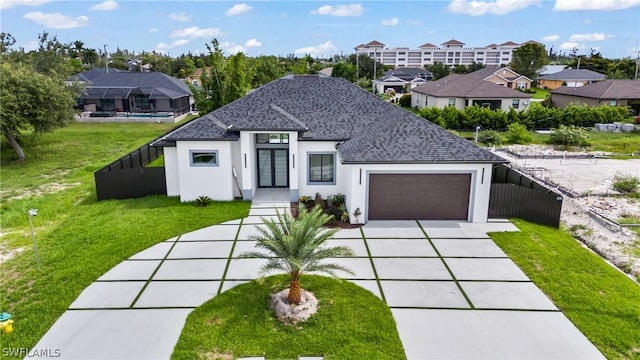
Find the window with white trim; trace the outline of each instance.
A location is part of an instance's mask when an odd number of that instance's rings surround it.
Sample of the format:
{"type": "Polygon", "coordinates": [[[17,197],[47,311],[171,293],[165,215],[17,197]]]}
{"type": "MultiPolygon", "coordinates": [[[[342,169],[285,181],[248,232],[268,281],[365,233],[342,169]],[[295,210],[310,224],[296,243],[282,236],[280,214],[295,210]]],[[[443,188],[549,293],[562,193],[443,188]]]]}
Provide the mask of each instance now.
{"type": "Polygon", "coordinates": [[[448,101],[448,106],[455,106],[456,104],[456,99],[454,98],[449,98],[448,101]]]}
{"type": "Polygon", "coordinates": [[[308,184],[335,184],[336,180],[335,175],[335,169],[336,165],[335,158],[335,153],[308,153],[308,184]]]}
{"type": "Polygon", "coordinates": [[[519,99],[513,99],[512,102],[512,106],[514,109],[518,109],[519,107],[519,99]]]}
{"type": "Polygon", "coordinates": [[[219,154],[217,150],[190,150],[190,165],[196,167],[215,167],[219,166],[219,154]]]}

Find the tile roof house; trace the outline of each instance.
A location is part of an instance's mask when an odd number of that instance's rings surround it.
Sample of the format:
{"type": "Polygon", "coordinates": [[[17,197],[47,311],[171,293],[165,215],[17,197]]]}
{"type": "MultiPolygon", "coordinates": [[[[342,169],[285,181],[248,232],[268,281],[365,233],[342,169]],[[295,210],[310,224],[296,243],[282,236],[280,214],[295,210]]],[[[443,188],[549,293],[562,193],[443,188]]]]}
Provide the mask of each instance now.
{"type": "Polygon", "coordinates": [[[320,194],[325,198],[332,194],[345,194],[351,223],[357,220],[351,215],[358,208],[362,213],[359,222],[377,219],[443,219],[487,222],[492,166],[506,161],[494,154],[374,95],[365,91],[343,79],[318,75],[289,75],[262,86],[241,98],[167,134],[152,145],[164,147],[167,195],[180,197],[181,201],[191,201],[202,195],[218,200],[228,200],[238,197],[250,200],[259,188],[284,188],[289,190],[290,201],[297,201],[299,196],[320,194]]]}
{"type": "Polygon", "coordinates": [[[551,91],[551,102],[553,106],[560,107],[565,107],[572,103],[576,103],[585,104],[591,106],[598,106],[603,104],[617,106],[631,106],[635,114],[638,114],[640,110],[640,80],[619,79],[621,80],[610,80],[595,82],[579,87],[572,87],[564,86],[551,91]]]}
{"type": "Polygon", "coordinates": [[[470,73],[469,75],[474,77],[513,89],[531,89],[532,80],[525,76],[519,74],[508,67],[487,66],[483,68],[470,73]]]}
{"type": "Polygon", "coordinates": [[[372,83],[374,89],[374,93],[384,93],[389,89],[393,89],[397,94],[402,93],[404,88],[408,85],[410,89],[422,84],[427,81],[433,79],[433,74],[429,71],[422,68],[404,67],[386,71],[383,77],[373,80],[372,83]]]}
{"type": "Polygon", "coordinates": [[[606,79],[606,75],[593,71],[585,69],[567,69],[565,70],[544,75],[540,75],[537,79],[539,88],[556,89],[566,84],[567,86],[574,87],[579,87],[594,82],[601,81],[606,79]]]}
{"type": "Polygon", "coordinates": [[[414,108],[432,107],[433,106],[441,108],[448,106],[454,106],[461,111],[468,106],[475,105],[508,111],[511,107],[518,111],[526,109],[531,101],[531,95],[496,84],[492,82],[483,80],[469,74],[452,74],[435,81],[431,81],[417,87],[412,90],[412,98],[411,103],[414,108]]]}
{"type": "Polygon", "coordinates": [[[70,79],[83,83],[85,90],[78,97],[76,104],[91,115],[135,117],[141,114],[162,114],[177,120],[180,116],[189,112],[194,101],[192,93],[184,81],[159,72],[133,72],[110,69],[95,68],[75,75],[70,79]]]}

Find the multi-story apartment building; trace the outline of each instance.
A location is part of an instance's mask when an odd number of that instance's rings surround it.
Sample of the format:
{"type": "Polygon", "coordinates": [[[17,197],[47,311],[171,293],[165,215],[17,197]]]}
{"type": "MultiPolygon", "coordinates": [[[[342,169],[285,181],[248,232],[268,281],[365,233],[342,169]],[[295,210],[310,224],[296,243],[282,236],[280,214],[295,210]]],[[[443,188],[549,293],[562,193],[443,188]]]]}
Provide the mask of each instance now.
{"type": "Polygon", "coordinates": [[[510,63],[512,58],[513,50],[523,45],[530,43],[535,43],[544,46],[544,45],[534,41],[530,41],[520,44],[510,41],[500,44],[491,44],[484,47],[476,47],[472,48],[464,47],[465,44],[457,40],[453,39],[444,43],[439,47],[430,43],[423,44],[416,49],[406,48],[386,48],[384,44],[375,40],[368,43],[355,46],[356,54],[364,53],[385,65],[391,65],[397,67],[418,67],[433,64],[437,62],[452,66],[458,64],[469,65],[474,62],[489,65],[506,65],[510,63]]]}

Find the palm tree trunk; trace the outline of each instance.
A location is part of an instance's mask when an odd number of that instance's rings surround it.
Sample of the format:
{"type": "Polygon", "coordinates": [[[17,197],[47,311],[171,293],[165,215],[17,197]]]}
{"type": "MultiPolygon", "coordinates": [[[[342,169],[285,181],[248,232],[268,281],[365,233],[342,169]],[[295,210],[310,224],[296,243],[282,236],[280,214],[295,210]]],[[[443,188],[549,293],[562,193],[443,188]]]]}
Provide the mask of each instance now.
{"type": "Polygon", "coordinates": [[[4,133],[5,137],[11,145],[16,153],[18,157],[18,160],[23,161],[26,159],[25,153],[14,136],[5,131],[4,133]]]}
{"type": "Polygon", "coordinates": [[[289,303],[293,305],[298,305],[301,301],[300,277],[299,272],[294,272],[290,273],[290,282],[288,296],[289,303]]]}

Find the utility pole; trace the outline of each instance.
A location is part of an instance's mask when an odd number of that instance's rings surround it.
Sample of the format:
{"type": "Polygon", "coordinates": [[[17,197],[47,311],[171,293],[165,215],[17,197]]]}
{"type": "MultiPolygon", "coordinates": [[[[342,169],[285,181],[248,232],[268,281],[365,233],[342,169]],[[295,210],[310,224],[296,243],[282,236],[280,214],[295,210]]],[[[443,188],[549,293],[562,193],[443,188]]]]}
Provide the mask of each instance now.
{"type": "Polygon", "coordinates": [[[636,62],[635,75],[634,77],[637,81],[638,77],[638,73],[640,62],[640,50],[638,51],[637,52],[637,57],[636,62]]]}
{"type": "Polygon", "coordinates": [[[105,43],[104,47],[105,57],[105,70],[107,74],[109,73],[108,64],[109,60],[108,59],[107,46],[105,43]]]}

